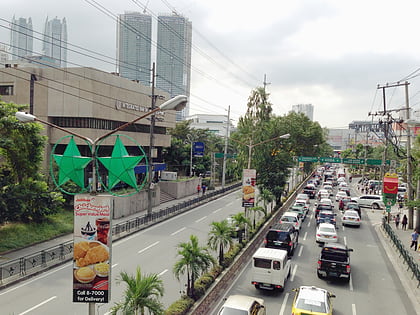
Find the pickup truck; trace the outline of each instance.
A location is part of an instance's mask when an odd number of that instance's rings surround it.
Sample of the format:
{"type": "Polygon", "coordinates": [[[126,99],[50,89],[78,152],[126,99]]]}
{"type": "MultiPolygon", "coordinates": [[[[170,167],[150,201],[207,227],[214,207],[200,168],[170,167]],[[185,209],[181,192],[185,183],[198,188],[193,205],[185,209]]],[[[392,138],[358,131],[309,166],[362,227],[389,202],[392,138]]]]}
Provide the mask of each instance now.
{"type": "Polygon", "coordinates": [[[319,278],[333,278],[342,279],[348,283],[350,279],[351,270],[350,265],[350,257],[349,253],[354,250],[346,247],[348,246],[338,243],[325,243],[321,251],[318,261],[317,274],[319,278]]]}

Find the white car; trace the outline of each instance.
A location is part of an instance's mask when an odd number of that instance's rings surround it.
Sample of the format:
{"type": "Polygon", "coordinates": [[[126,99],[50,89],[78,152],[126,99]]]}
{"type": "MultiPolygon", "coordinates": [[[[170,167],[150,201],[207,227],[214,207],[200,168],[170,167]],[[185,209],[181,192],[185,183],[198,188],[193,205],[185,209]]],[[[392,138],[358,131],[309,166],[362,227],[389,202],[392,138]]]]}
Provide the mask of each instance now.
{"type": "Polygon", "coordinates": [[[300,230],[302,222],[300,218],[299,217],[298,213],[294,212],[285,212],[280,219],[279,223],[292,223],[296,230],[300,230]]]}
{"type": "Polygon", "coordinates": [[[308,195],[306,194],[301,193],[296,196],[296,201],[303,201],[308,204],[310,203],[310,199],[308,195]]]}
{"type": "Polygon", "coordinates": [[[375,209],[381,209],[385,207],[383,200],[381,195],[362,195],[357,198],[357,201],[361,207],[369,207],[375,209]]]}
{"type": "Polygon", "coordinates": [[[332,200],[329,198],[321,198],[321,199],[319,203],[319,204],[328,205],[329,205],[334,208],[334,206],[332,200]]]}
{"type": "Polygon", "coordinates": [[[327,198],[329,198],[330,194],[328,190],[322,189],[321,188],[318,192],[318,199],[327,198]]]}
{"type": "Polygon", "coordinates": [[[346,210],[343,215],[342,220],[342,224],[343,226],[348,225],[352,225],[360,227],[361,223],[361,220],[359,215],[357,211],[351,210],[346,210]]]}
{"type": "Polygon", "coordinates": [[[348,197],[346,192],[342,191],[338,191],[335,197],[336,202],[340,201],[341,199],[346,198],[348,197]]]}
{"type": "Polygon", "coordinates": [[[240,314],[247,315],[266,315],[265,306],[265,302],[263,299],[250,296],[242,295],[232,295],[227,298],[225,302],[217,314],[220,315],[236,315],[240,314]]]}
{"type": "Polygon", "coordinates": [[[333,224],[327,223],[320,223],[317,228],[316,233],[316,242],[323,242],[321,243],[330,242],[337,242],[338,238],[335,226],[333,224]]]}

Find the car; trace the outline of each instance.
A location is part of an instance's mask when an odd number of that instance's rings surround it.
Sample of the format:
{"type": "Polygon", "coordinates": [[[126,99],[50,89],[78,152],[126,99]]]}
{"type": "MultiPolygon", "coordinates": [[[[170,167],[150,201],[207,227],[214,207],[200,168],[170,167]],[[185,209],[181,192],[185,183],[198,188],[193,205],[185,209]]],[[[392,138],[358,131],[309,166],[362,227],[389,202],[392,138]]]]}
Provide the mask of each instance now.
{"type": "Polygon", "coordinates": [[[316,195],[316,186],[313,184],[308,184],[304,187],[303,192],[304,194],[308,195],[310,199],[314,199],[316,195]]]}
{"type": "Polygon", "coordinates": [[[338,243],[325,243],[322,249],[318,259],[317,266],[317,275],[319,279],[328,278],[335,278],[344,280],[348,283],[350,280],[351,273],[350,258],[350,252],[353,252],[353,249],[349,248],[344,244],[338,243]]]}
{"type": "Polygon", "coordinates": [[[298,214],[294,212],[285,212],[280,219],[279,223],[290,223],[298,230],[300,230],[302,221],[300,219],[298,214]]]}
{"type": "Polygon", "coordinates": [[[345,210],[353,210],[358,212],[360,219],[361,217],[361,210],[360,206],[357,202],[351,201],[350,201],[345,204],[345,210]]]}
{"type": "Polygon", "coordinates": [[[332,196],[333,194],[333,186],[331,185],[325,185],[324,183],[323,189],[328,191],[329,192],[329,196],[332,196]]]}
{"type": "Polygon", "coordinates": [[[318,192],[318,196],[317,194],[318,200],[325,198],[329,198],[330,194],[328,190],[324,189],[320,189],[318,192]]]}
{"type": "Polygon", "coordinates": [[[332,205],[328,204],[324,204],[321,203],[317,204],[317,205],[315,209],[315,217],[316,219],[318,215],[321,210],[329,210],[333,211],[333,209],[332,205]]]}
{"type": "Polygon", "coordinates": [[[323,204],[330,205],[333,209],[334,207],[332,200],[329,198],[322,198],[319,202],[319,204],[323,204]]]}
{"type": "Polygon", "coordinates": [[[321,223],[317,226],[316,233],[316,242],[320,243],[331,242],[337,242],[338,240],[337,231],[336,233],[336,228],[333,224],[327,223],[321,223]]]}
{"type": "Polygon", "coordinates": [[[343,215],[342,220],[342,224],[343,226],[347,225],[351,225],[355,226],[360,227],[361,223],[361,220],[359,215],[357,211],[353,210],[346,210],[343,215]]]}
{"type": "Polygon", "coordinates": [[[287,251],[289,256],[293,256],[294,252],[298,245],[299,239],[299,231],[295,228],[293,224],[287,223],[278,223],[271,226],[265,237],[264,242],[264,246],[267,248],[283,249],[287,251]]]}
{"type": "Polygon", "coordinates": [[[332,298],[335,298],[335,295],[324,289],[313,286],[301,286],[297,289],[293,289],[295,293],[294,299],[292,305],[292,315],[332,315],[333,311],[332,298]]]}
{"type": "Polygon", "coordinates": [[[308,204],[303,201],[294,201],[296,202],[292,205],[294,206],[298,206],[303,207],[304,211],[305,211],[305,215],[307,215],[309,211],[309,207],[310,208],[308,204]]]}
{"type": "Polygon", "coordinates": [[[298,213],[299,217],[303,223],[304,219],[305,221],[306,216],[306,212],[303,207],[294,205],[287,210],[289,212],[293,212],[298,213]]]}
{"type": "Polygon", "coordinates": [[[265,306],[265,302],[263,299],[255,297],[243,295],[230,295],[225,301],[223,305],[217,314],[220,315],[236,315],[240,314],[247,315],[266,315],[265,306]]]}
{"type": "Polygon", "coordinates": [[[325,210],[321,210],[318,215],[316,220],[317,224],[324,223],[330,223],[336,226],[336,215],[333,211],[325,210]]]}
{"type": "Polygon", "coordinates": [[[369,207],[373,209],[383,209],[385,206],[381,195],[373,195],[367,194],[369,195],[362,195],[357,198],[357,203],[362,207],[369,207]]]}
{"type": "Polygon", "coordinates": [[[346,192],[342,191],[338,191],[335,197],[336,202],[340,201],[340,199],[347,197],[348,197],[346,192]]]}
{"type": "Polygon", "coordinates": [[[339,189],[341,187],[348,187],[348,186],[347,182],[343,181],[339,183],[338,185],[339,189]]]}
{"type": "Polygon", "coordinates": [[[310,203],[310,202],[309,198],[310,199],[308,195],[303,193],[301,193],[296,196],[296,201],[303,201],[308,204],[310,203]]]}

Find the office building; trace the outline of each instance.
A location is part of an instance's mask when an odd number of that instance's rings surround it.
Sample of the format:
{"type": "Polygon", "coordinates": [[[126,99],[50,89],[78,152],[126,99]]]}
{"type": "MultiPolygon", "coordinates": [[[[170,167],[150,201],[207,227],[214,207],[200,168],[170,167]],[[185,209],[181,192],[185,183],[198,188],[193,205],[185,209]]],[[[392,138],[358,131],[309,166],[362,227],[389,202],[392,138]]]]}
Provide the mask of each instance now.
{"type": "Polygon", "coordinates": [[[67,27],[66,20],[64,17],[61,22],[57,17],[49,21],[47,16],[44,28],[43,39],[43,44],[42,48],[43,54],[48,57],[53,58],[58,62],[55,62],[61,66],[59,67],[67,67],[67,27]]]}
{"type": "Polygon", "coordinates": [[[207,129],[216,135],[225,137],[226,135],[228,138],[235,128],[231,121],[229,127],[229,134],[227,134],[227,127],[228,115],[219,115],[199,114],[195,114],[188,117],[187,116],[187,120],[191,120],[190,128],[195,129],[207,129]]]}
{"type": "Polygon", "coordinates": [[[298,104],[292,106],[292,111],[299,113],[303,113],[312,121],[313,121],[313,117],[314,107],[312,104],[298,104]]]}
{"type": "Polygon", "coordinates": [[[128,79],[138,81],[147,86],[150,86],[151,78],[151,44],[152,20],[150,15],[142,14],[138,12],[126,12],[125,14],[121,14],[118,16],[117,27],[117,55],[118,71],[121,76],[128,79]]]}
{"type": "Polygon", "coordinates": [[[23,59],[28,56],[31,56],[33,52],[33,33],[32,18],[20,18],[16,19],[13,16],[11,24],[10,49],[10,59],[23,59]]]}
{"type": "MultiPolygon", "coordinates": [[[[174,14],[175,15],[163,15],[158,17],[157,44],[156,69],[157,71],[156,83],[156,87],[167,92],[173,97],[181,94],[189,97],[190,93],[191,67],[191,53],[192,31],[192,24],[188,19],[182,16],[174,14]]],[[[189,114],[189,103],[185,109],[177,113],[177,121],[184,120],[189,114]]]]}

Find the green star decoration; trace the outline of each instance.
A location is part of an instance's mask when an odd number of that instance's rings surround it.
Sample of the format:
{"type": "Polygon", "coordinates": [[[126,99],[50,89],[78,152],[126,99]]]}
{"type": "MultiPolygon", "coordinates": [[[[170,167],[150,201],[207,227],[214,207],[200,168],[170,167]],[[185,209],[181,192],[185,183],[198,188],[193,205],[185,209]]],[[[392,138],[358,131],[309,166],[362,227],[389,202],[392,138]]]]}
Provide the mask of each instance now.
{"type": "Polygon", "coordinates": [[[122,181],[134,188],[137,189],[136,177],[135,176],[134,168],[144,157],[144,155],[140,156],[129,156],[129,155],[119,136],[117,136],[111,157],[98,157],[98,159],[108,170],[108,189],[112,189],[116,184],[122,181]]]}
{"type": "Polygon", "coordinates": [[[89,164],[92,158],[88,157],[82,157],[78,148],[72,136],[65,150],[63,155],[53,154],[53,157],[57,164],[59,168],[59,176],[58,187],[65,183],[69,180],[71,180],[80,187],[84,189],[84,171],[85,167],[89,164]]]}

